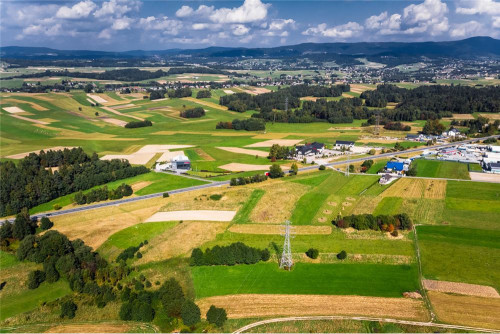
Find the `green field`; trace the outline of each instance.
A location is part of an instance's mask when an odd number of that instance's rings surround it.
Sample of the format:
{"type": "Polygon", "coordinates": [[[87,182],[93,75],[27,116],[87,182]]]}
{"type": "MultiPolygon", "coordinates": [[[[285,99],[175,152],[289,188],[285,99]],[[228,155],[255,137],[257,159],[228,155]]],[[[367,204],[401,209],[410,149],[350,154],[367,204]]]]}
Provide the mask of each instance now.
{"type": "Polygon", "coordinates": [[[237,213],[233,219],[233,222],[238,223],[244,223],[249,222],[249,217],[251,212],[262,197],[265,193],[265,191],[261,189],[255,189],[252,193],[249,198],[237,213]]]}
{"type": "Polygon", "coordinates": [[[460,179],[469,180],[470,178],[467,165],[462,163],[446,161],[430,160],[418,159],[413,162],[417,169],[417,176],[426,177],[443,178],[456,179],[460,179]]]}
{"type": "Polygon", "coordinates": [[[250,293],[255,294],[321,294],[402,297],[402,292],[411,291],[418,289],[417,274],[416,266],[397,265],[349,264],[315,264],[297,263],[290,272],[280,269],[276,263],[260,263],[254,265],[192,267],[193,281],[197,298],[202,298],[212,296],[250,293]]]}

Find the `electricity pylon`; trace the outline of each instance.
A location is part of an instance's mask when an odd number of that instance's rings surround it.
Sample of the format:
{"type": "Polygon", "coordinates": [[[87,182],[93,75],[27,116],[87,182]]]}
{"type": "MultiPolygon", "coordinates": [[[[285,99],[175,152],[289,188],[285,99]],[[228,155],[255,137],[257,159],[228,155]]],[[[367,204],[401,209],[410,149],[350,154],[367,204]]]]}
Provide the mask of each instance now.
{"type": "Polygon", "coordinates": [[[280,262],[280,268],[290,271],[294,263],[293,262],[291,250],[291,244],[290,239],[294,237],[291,235],[295,232],[292,230],[291,221],[287,220],[284,225],[284,229],[282,234],[285,238],[284,243],[283,250],[280,262]]]}

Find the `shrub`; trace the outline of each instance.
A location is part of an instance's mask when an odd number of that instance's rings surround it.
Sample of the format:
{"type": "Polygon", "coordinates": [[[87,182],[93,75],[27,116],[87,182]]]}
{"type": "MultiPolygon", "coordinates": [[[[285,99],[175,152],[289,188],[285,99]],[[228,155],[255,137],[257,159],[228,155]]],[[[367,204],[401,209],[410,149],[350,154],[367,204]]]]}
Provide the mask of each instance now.
{"type": "Polygon", "coordinates": [[[223,197],[222,196],[221,194],[213,194],[208,197],[212,200],[218,201],[219,200],[223,197]]]}
{"type": "Polygon", "coordinates": [[[269,177],[273,179],[275,178],[279,178],[284,176],[284,173],[281,168],[278,164],[274,164],[270,167],[269,176],[269,177]]]}
{"type": "Polygon", "coordinates": [[[55,204],[53,207],[54,210],[60,210],[62,208],[59,204],[55,204]]]}
{"type": "Polygon", "coordinates": [[[346,259],[347,255],[346,251],[344,250],[341,251],[341,252],[337,254],[337,258],[340,260],[342,260],[346,259]]]}
{"type": "Polygon", "coordinates": [[[314,248],[310,248],[310,249],[306,251],[306,255],[310,258],[313,259],[317,259],[319,255],[319,251],[318,250],[314,248]]]}
{"type": "Polygon", "coordinates": [[[241,242],[237,242],[227,246],[216,246],[212,248],[207,248],[205,252],[198,248],[193,249],[190,259],[190,266],[213,265],[224,265],[247,264],[254,264],[260,261],[267,261],[271,255],[267,249],[262,250],[248,246],[241,242]]]}
{"type": "Polygon", "coordinates": [[[210,90],[202,90],[198,91],[196,98],[200,99],[203,98],[210,98],[212,95],[210,90]]]}
{"type": "Polygon", "coordinates": [[[218,327],[222,327],[227,319],[227,314],[224,308],[218,308],[213,305],[211,305],[206,315],[207,320],[209,323],[217,325],[218,327]]]}
{"type": "Polygon", "coordinates": [[[125,127],[126,128],[134,128],[147,127],[152,126],[152,122],[148,120],[145,120],[141,121],[132,121],[126,124],[125,127]]]}
{"type": "Polygon", "coordinates": [[[168,198],[169,197],[169,193],[168,192],[164,192],[166,193],[163,193],[163,198],[168,198]]]}
{"type": "Polygon", "coordinates": [[[61,311],[60,316],[61,318],[68,317],[68,319],[72,319],[74,318],[76,314],[77,306],[72,300],[71,300],[64,302],[61,306],[61,311]]]}
{"type": "Polygon", "coordinates": [[[192,326],[200,322],[201,320],[201,313],[199,307],[193,302],[189,300],[186,300],[183,304],[181,310],[181,317],[183,321],[184,324],[188,326],[192,326]]]}
{"type": "Polygon", "coordinates": [[[41,218],[41,224],[40,226],[42,230],[47,230],[53,227],[54,224],[53,223],[48,217],[45,216],[41,218]]]}
{"type": "Polygon", "coordinates": [[[28,278],[27,285],[29,289],[34,289],[38,288],[41,283],[45,281],[46,276],[44,272],[39,270],[34,270],[36,271],[31,271],[28,276],[28,278]]]}
{"type": "Polygon", "coordinates": [[[158,292],[159,299],[160,299],[163,307],[168,316],[173,317],[181,316],[181,309],[185,299],[182,289],[177,280],[171,278],[163,283],[158,292]]]}
{"type": "Polygon", "coordinates": [[[199,118],[205,115],[205,110],[201,107],[195,107],[197,108],[188,109],[180,112],[180,116],[184,118],[199,118]]]}
{"type": "Polygon", "coordinates": [[[266,181],[268,177],[265,175],[261,174],[257,174],[250,177],[231,178],[230,182],[230,186],[247,185],[245,184],[256,183],[266,181]]]}
{"type": "Polygon", "coordinates": [[[398,237],[399,233],[398,234],[398,230],[393,230],[391,233],[392,236],[394,237],[398,237]]]}
{"type": "Polygon", "coordinates": [[[376,150],[375,149],[371,149],[368,153],[368,154],[373,155],[377,154],[376,153],[376,150]]]}
{"type": "Polygon", "coordinates": [[[320,165],[319,168],[319,170],[324,170],[327,168],[323,165],[320,165]]]}
{"type": "Polygon", "coordinates": [[[270,253],[268,249],[267,248],[265,249],[261,252],[261,260],[264,261],[264,262],[269,260],[270,258],[270,253]]]}
{"type": "Polygon", "coordinates": [[[142,253],[141,252],[137,252],[136,255],[137,259],[143,258],[142,257],[142,253]]]}

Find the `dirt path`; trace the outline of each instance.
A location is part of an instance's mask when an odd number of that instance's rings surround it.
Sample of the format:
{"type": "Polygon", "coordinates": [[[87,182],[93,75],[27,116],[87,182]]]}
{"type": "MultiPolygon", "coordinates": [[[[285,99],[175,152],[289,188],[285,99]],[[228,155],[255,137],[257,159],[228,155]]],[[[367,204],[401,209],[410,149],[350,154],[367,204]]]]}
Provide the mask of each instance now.
{"type": "Polygon", "coordinates": [[[477,331],[475,332],[493,333],[497,333],[498,330],[482,328],[453,325],[441,324],[430,322],[422,322],[402,320],[382,318],[361,317],[339,316],[309,316],[305,317],[293,317],[269,319],[253,323],[245,326],[232,333],[237,334],[242,333],[250,329],[266,324],[282,322],[299,321],[324,320],[346,320],[369,321],[375,321],[380,322],[401,324],[428,327],[434,327],[460,330],[466,332],[477,331]]]}

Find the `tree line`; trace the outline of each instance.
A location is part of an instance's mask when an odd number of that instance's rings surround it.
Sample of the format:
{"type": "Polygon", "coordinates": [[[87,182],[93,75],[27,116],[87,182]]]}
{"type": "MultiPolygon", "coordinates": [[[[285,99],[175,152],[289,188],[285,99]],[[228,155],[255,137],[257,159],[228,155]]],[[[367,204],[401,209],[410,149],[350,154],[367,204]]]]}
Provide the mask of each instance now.
{"type": "Polygon", "coordinates": [[[335,220],[332,221],[332,224],[340,228],[346,228],[351,227],[357,230],[365,230],[369,229],[377,231],[383,231],[392,232],[395,230],[410,230],[412,227],[412,220],[406,213],[402,213],[391,216],[392,215],[381,215],[375,216],[371,214],[350,215],[350,216],[339,217],[335,220]]]}
{"type": "Polygon", "coordinates": [[[104,201],[109,199],[111,200],[115,200],[130,196],[133,194],[133,190],[131,186],[123,183],[115,189],[108,190],[107,186],[102,187],[97,189],[93,189],[87,193],[83,193],[83,191],[80,191],[75,194],[73,201],[78,205],[89,204],[95,202],[104,201]]]}
{"type": "Polygon", "coordinates": [[[260,131],[265,130],[265,123],[263,120],[255,118],[251,118],[247,119],[236,119],[231,122],[220,122],[216,124],[216,129],[232,129],[237,130],[256,131],[260,131]]]}
{"type": "Polygon", "coordinates": [[[194,108],[187,109],[185,110],[180,112],[180,116],[184,118],[199,118],[205,115],[205,111],[204,108],[200,107],[196,107],[194,108]]]}
{"type": "Polygon", "coordinates": [[[100,160],[95,152],[91,157],[87,155],[80,149],[74,149],[69,152],[65,150],[61,153],[33,153],[15,163],[12,161],[0,162],[0,173],[2,177],[0,188],[0,215],[5,216],[20,212],[22,208],[31,208],[68,194],[87,189],[113,181],[131,177],[149,172],[145,166],[132,167],[128,161],[117,159],[106,161],[100,160]],[[60,167],[56,171],[46,168],[48,167],[60,167]]]}
{"type": "Polygon", "coordinates": [[[200,248],[193,249],[190,259],[190,266],[223,265],[250,264],[254,264],[261,261],[267,261],[270,257],[270,253],[268,249],[259,249],[248,246],[241,242],[237,242],[227,246],[215,246],[212,248],[207,248],[204,253],[200,248]]]}
{"type": "Polygon", "coordinates": [[[125,124],[125,128],[133,128],[148,127],[153,125],[152,122],[146,119],[145,120],[139,121],[132,121],[125,124]]]}

